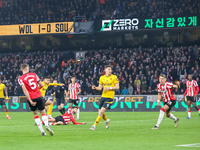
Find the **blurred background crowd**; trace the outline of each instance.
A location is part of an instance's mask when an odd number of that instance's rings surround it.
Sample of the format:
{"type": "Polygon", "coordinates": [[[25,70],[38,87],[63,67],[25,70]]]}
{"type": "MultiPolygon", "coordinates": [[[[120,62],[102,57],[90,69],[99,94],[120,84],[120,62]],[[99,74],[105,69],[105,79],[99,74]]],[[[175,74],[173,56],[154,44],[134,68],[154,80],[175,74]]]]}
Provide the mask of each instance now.
{"type": "Polygon", "coordinates": [[[140,17],[150,18],[185,15],[193,15],[200,14],[200,1],[196,0],[122,0],[124,1],[116,0],[105,0],[105,2],[98,4],[96,0],[44,0],[15,0],[12,7],[9,5],[5,7],[0,8],[0,14],[1,18],[0,20],[0,24],[4,25],[11,24],[39,23],[53,22],[74,21],[73,16],[85,16],[87,20],[92,20],[99,19],[97,20],[106,19],[112,19],[140,17]]]}
{"type": "MultiPolygon", "coordinates": [[[[157,94],[157,86],[159,74],[162,73],[166,75],[167,81],[172,82],[176,80],[181,81],[181,88],[175,91],[176,94],[183,94],[186,88],[187,74],[193,74],[193,78],[197,81],[200,87],[200,80],[199,82],[200,72],[199,66],[200,62],[199,48],[195,45],[194,47],[171,47],[163,48],[154,46],[154,47],[145,49],[137,48],[133,49],[129,48],[125,49],[110,49],[94,51],[94,50],[87,51],[84,58],[76,60],[75,57],[75,52],[67,51],[69,52],[43,52],[11,54],[4,54],[0,56],[0,74],[2,81],[8,88],[9,96],[18,95],[24,95],[18,83],[18,77],[22,74],[19,69],[20,63],[28,63],[30,66],[30,72],[35,72],[43,80],[45,76],[50,76],[52,81],[56,78],[60,83],[64,83],[67,91],[67,87],[70,82],[70,77],[74,74],[77,78],[77,82],[80,83],[82,91],[81,95],[101,94],[101,90],[100,92],[91,89],[91,85],[99,85],[99,77],[104,74],[104,67],[107,63],[113,66],[113,74],[117,75],[120,85],[120,90],[115,91],[117,95],[128,95],[157,94]]],[[[51,89],[49,87],[47,94],[50,95],[51,89]]]]}

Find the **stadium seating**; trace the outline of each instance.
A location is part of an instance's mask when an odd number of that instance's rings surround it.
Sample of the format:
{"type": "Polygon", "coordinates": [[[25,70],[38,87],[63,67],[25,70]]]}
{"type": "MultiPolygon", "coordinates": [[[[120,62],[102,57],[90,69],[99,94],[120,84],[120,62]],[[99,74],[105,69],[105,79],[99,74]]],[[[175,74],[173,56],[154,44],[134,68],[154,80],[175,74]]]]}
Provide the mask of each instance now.
{"type": "Polygon", "coordinates": [[[126,18],[140,17],[151,18],[171,16],[188,15],[192,15],[199,14],[200,12],[198,8],[200,4],[200,2],[196,0],[192,1],[182,0],[172,0],[174,1],[168,0],[157,1],[153,0],[126,0],[122,1],[116,0],[107,0],[105,5],[101,5],[101,6],[98,12],[92,17],[95,19],[109,19],[113,18],[117,19],[126,18]]]}
{"type": "Polygon", "coordinates": [[[198,81],[198,85],[200,85],[199,77],[200,75],[200,70],[198,65],[200,62],[199,48],[197,46],[193,47],[181,47],[175,48],[171,47],[165,48],[157,48],[155,45],[153,48],[143,49],[118,49],[110,50],[88,51],[84,59],[77,61],[74,60],[74,53],[70,52],[54,52],[22,53],[17,55],[15,54],[5,54],[0,56],[1,76],[3,84],[4,82],[9,88],[9,95],[20,95],[23,93],[18,84],[17,79],[21,74],[19,68],[20,64],[25,62],[29,64],[31,72],[36,72],[42,80],[46,76],[51,76],[51,81],[54,79],[58,79],[58,81],[66,84],[66,89],[72,75],[76,75],[78,81],[82,87],[82,95],[93,94],[100,94],[100,92],[94,91],[91,89],[91,85],[98,85],[99,78],[103,73],[103,66],[107,64],[113,65],[113,73],[118,76],[120,83],[120,90],[115,92],[119,95],[127,92],[122,92],[125,86],[128,91],[128,94],[157,94],[156,86],[158,82],[158,77],[161,72],[166,75],[168,81],[181,80],[181,88],[174,93],[181,94],[186,88],[185,84],[186,80],[186,74],[193,74],[195,79],[198,81]]]}
{"type": "Polygon", "coordinates": [[[72,21],[74,16],[85,16],[88,20],[92,12],[94,12],[96,7],[95,6],[95,1],[93,0],[86,0],[88,1],[80,0],[75,1],[65,0],[41,0],[37,1],[23,0],[15,0],[17,1],[13,1],[13,5],[8,5],[4,7],[0,8],[0,12],[1,16],[0,24],[4,25],[11,24],[15,24],[36,23],[56,22],[71,21],[72,21]]]}
{"type": "Polygon", "coordinates": [[[96,0],[78,0],[74,1],[66,0],[41,0],[37,1],[23,0],[16,0],[10,5],[4,6],[0,8],[0,13],[1,17],[0,22],[1,25],[13,24],[32,23],[55,22],[72,21],[74,16],[86,16],[87,20],[119,18],[145,17],[150,18],[163,17],[168,16],[191,15],[200,14],[200,9],[198,8],[200,4],[198,0],[191,1],[185,0],[172,0],[174,1],[168,0],[159,1],[143,0],[126,0],[122,1],[116,0],[106,0],[104,4],[97,5],[96,0]]]}

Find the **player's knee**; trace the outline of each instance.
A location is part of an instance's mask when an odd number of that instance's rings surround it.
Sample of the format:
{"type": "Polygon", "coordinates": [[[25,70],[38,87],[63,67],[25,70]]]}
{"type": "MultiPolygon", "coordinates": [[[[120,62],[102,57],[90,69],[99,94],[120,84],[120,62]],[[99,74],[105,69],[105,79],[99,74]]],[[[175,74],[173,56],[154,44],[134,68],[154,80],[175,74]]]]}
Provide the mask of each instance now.
{"type": "Polygon", "coordinates": [[[161,111],[165,112],[165,109],[164,108],[160,108],[161,111]]]}
{"type": "Polygon", "coordinates": [[[166,114],[166,117],[170,117],[170,114],[166,114]]]}

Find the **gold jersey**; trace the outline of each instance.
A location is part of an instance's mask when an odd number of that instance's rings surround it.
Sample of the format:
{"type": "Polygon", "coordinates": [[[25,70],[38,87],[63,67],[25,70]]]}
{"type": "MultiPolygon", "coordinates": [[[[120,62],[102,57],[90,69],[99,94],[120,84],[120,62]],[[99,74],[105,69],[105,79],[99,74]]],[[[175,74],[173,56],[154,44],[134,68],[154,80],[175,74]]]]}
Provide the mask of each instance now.
{"type": "Polygon", "coordinates": [[[0,86],[0,98],[4,98],[4,94],[5,84],[1,83],[0,86]]]}
{"type": "Polygon", "coordinates": [[[44,98],[47,90],[49,86],[61,86],[61,84],[56,83],[52,83],[46,84],[43,80],[42,84],[43,82],[43,86],[40,90],[43,97],[44,98]]]}
{"type": "MultiPolygon", "coordinates": [[[[111,74],[111,75],[107,77],[106,75],[101,76],[99,80],[99,84],[103,85],[103,88],[106,87],[114,87],[117,82],[118,84],[118,80],[116,75],[111,74]]],[[[103,90],[102,95],[101,97],[114,99],[115,91],[116,90],[111,90],[105,91],[103,90]]]]}

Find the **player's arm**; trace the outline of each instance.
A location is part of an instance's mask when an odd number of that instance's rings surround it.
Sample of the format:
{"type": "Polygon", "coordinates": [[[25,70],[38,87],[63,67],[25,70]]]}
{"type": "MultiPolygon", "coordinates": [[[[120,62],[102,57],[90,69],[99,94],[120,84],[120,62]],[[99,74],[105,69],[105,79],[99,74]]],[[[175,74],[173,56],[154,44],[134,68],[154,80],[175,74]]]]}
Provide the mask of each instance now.
{"type": "Polygon", "coordinates": [[[92,88],[93,89],[100,91],[102,90],[103,86],[102,84],[99,84],[98,87],[97,87],[93,85],[92,88]]]}
{"type": "Polygon", "coordinates": [[[60,83],[62,84],[58,83],[49,83],[48,87],[49,86],[64,86],[66,84],[60,83]]]}
{"type": "Polygon", "coordinates": [[[56,94],[55,90],[51,95],[51,96],[55,96],[55,92],[56,94]]]}
{"type": "Polygon", "coordinates": [[[175,88],[179,88],[180,86],[180,82],[178,81],[176,81],[175,84],[174,83],[172,87],[175,88]]]}
{"type": "Polygon", "coordinates": [[[197,87],[199,86],[195,87],[196,91],[195,95],[197,95],[199,92],[199,87],[197,87]]]}
{"type": "Polygon", "coordinates": [[[99,83],[98,87],[97,87],[93,85],[92,84],[92,89],[94,89],[100,91],[102,90],[103,86],[102,76],[101,78],[100,76],[99,83]]]}
{"type": "Polygon", "coordinates": [[[158,94],[157,106],[160,106],[161,96],[162,98],[160,91],[158,94]]]}
{"type": "Polygon", "coordinates": [[[22,85],[21,86],[23,91],[25,95],[31,104],[31,105],[35,106],[36,104],[36,102],[33,102],[30,98],[28,91],[25,86],[24,84],[22,85]]]}
{"type": "Polygon", "coordinates": [[[197,83],[196,80],[194,84],[195,88],[195,93],[194,97],[196,100],[197,95],[199,92],[199,88],[197,83]]]}
{"type": "Polygon", "coordinates": [[[6,97],[7,103],[9,99],[8,96],[7,87],[5,85],[4,89],[6,97]]]}
{"type": "Polygon", "coordinates": [[[79,88],[77,93],[75,94],[78,95],[81,93],[81,88],[79,88]]]}
{"type": "Polygon", "coordinates": [[[40,81],[39,80],[38,85],[38,86],[40,90],[43,86],[43,83],[40,81]]]}
{"type": "Polygon", "coordinates": [[[62,121],[58,121],[58,122],[53,123],[53,125],[63,125],[63,122],[62,121]]]}
{"type": "Polygon", "coordinates": [[[81,123],[77,123],[71,113],[70,118],[70,119],[74,125],[79,125],[86,124],[86,122],[81,123]]]}
{"type": "Polygon", "coordinates": [[[68,97],[70,93],[70,91],[67,91],[66,93],[66,97],[68,97]]]}
{"type": "Polygon", "coordinates": [[[182,101],[186,100],[185,99],[185,95],[187,94],[187,87],[186,90],[183,96],[182,101]]]}

